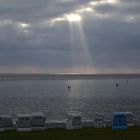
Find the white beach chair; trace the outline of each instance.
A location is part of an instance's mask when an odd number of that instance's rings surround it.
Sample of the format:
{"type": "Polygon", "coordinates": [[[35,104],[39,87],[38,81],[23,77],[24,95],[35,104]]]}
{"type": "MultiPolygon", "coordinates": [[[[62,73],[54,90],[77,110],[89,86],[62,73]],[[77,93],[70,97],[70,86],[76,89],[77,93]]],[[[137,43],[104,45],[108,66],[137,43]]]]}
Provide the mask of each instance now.
{"type": "Polygon", "coordinates": [[[31,124],[32,130],[45,130],[46,129],[45,126],[46,117],[45,117],[44,113],[39,112],[37,113],[31,113],[31,124]]]}
{"type": "Polygon", "coordinates": [[[0,115],[0,131],[3,131],[14,130],[13,124],[12,117],[11,115],[0,115]]]}
{"type": "Polygon", "coordinates": [[[133,127],[134,126],[133,113],[131,112],[126,112],[127,116],[127,126],[129,127],[133,127]]]}
{"type": "Polygon", "coordinates": [[[18,131],[31,131],[31,118],[29,114],[18,114],[17,116],[16,129],[18,131]]]}
{"type": "Polygon", "coordinates": [[[94,123],[94,127],[97,128],[102,128],[103,127],[104,115],[103,113],[96,113],[95,116],[94,123]]]}
{"type": "Polygon", "coordinates": [[[68,117],[67,118],[66,129],[78,129],[82,128],[81,118],[81,114],[76,112],[72,112],[67,115],[68,117]]]}
{"type": "Polygon", "coordinates": [[[111,118],[108,118],[104,119],[103,123],[103,127],[111,127],[112,125],[112,119],[111,118]]]}

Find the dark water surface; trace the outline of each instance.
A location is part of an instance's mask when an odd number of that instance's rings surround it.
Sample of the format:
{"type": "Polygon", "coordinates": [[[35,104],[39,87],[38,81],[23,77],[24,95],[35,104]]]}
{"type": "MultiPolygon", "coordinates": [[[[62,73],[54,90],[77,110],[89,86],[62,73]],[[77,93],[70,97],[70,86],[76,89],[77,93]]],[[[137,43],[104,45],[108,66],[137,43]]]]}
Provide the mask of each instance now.
{"type": "Polygon", "coordinates": [[[10,80],[0,81],[0,114],[9,114],[26,113],[42,111],[47,115],[47,120],[61,120],[66,118],[66,114],[70,111],[80,111],[84,119],[92,119],[96,111],[97,112],[102,112],[109,116],[114,111],[132,111],[135,115],[140,115],[140,79],[99,79],[81,80],[83,79],[77,80],[70,80],[64,79],[66,80],[10,80]],[[116,87],[116,83],[119,83],[119,87],[116,87]],[[71,89],[66,88],[70,85],[71,89]]]}

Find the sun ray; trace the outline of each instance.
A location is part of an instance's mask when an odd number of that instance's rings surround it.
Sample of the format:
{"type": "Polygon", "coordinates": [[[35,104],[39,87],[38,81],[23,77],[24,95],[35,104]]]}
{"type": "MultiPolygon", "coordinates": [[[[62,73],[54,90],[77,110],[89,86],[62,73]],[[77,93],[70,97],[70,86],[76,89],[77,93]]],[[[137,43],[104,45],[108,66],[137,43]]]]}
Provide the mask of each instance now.
{"type": "Polygon", "coordinates": [[[70,40],[72,53],[73,65],[75,66],[80,65],[80,67],[84,68],[85,73],[89,73],[92,71],[89,71],[89,66],[92,66],[92,58],[89,50],[88,45],[85,34],[83,30],[83,27],[81,22],[76,22],[74,25],[71,21],[69,24],[70,34],[70,40]]]}

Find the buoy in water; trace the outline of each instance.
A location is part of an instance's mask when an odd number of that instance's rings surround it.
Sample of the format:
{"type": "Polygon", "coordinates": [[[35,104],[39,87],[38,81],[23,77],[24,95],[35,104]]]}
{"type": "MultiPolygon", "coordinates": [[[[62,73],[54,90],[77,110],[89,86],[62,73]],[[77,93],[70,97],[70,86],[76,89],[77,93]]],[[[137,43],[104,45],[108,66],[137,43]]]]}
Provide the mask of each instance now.
{"type": "Polygon", "coordinates": [[[116,87],[119,87],[119,83],[116,83],[116,87]]]}

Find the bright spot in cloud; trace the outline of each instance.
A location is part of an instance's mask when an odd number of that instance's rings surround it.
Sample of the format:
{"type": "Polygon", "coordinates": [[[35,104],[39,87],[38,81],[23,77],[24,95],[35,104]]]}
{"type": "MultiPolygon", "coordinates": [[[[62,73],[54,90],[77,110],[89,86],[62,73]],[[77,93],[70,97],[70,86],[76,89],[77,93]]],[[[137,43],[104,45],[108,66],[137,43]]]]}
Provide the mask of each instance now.
{"type": "Polygon", "coordinates": [[[54,18],[51,22],[53,23],[63,21],[66,19],[60,17],[58,18],[54,18]]]}
{"type": "Polygon", "coordinates": [[[92,12],[94,10],[90,7],[83,7],[74,11],[77,13],[81,13],[88,12],[92,12]]]}
{"type": "Polygon", "coordinates": [[[119,1],[117,0],[107,0],[108,3],[117,3],[119,1]]]}
{"type": "Polygon", "coordinates": [[[95,6],[101,4],[108,4],[106,3],[114,4],[120,1],[118,0],[102,0],[98,1],[92,1],[91,0],[90,5],[95,6]]]}
{"type": "Polygon", "coordinates": [[[89,7],[84,9],[86,10],[84,11],[91,12],[93,11],[93,9],[89,7]]]}
{"type": "Polygon", "coordinates": [[[20,26],[23,28],[27,28],[29,25],[25,23],[20,23],[20,26]]]}
{"type": "Polygon", "coordinates": [[[82,17],[80,15],[76,14],[68,14],[70,15],[66,15],[68,21],[71,22],[78,22],[82,20],[82,17]]]}
{"type": "Polygon", "coordinates": [[[90,5],[94,5],[93,6],[98,4],[100,2],[92,1],[91,0],[90,5]]]}
{"type": "Polygon", "coordinates": [[[29,27],[28,29],[29,25],[30,24],[19,22],[17,22],[17,26],[21,32],[26,33],[30,32],[28,31],[29,27]]]}

